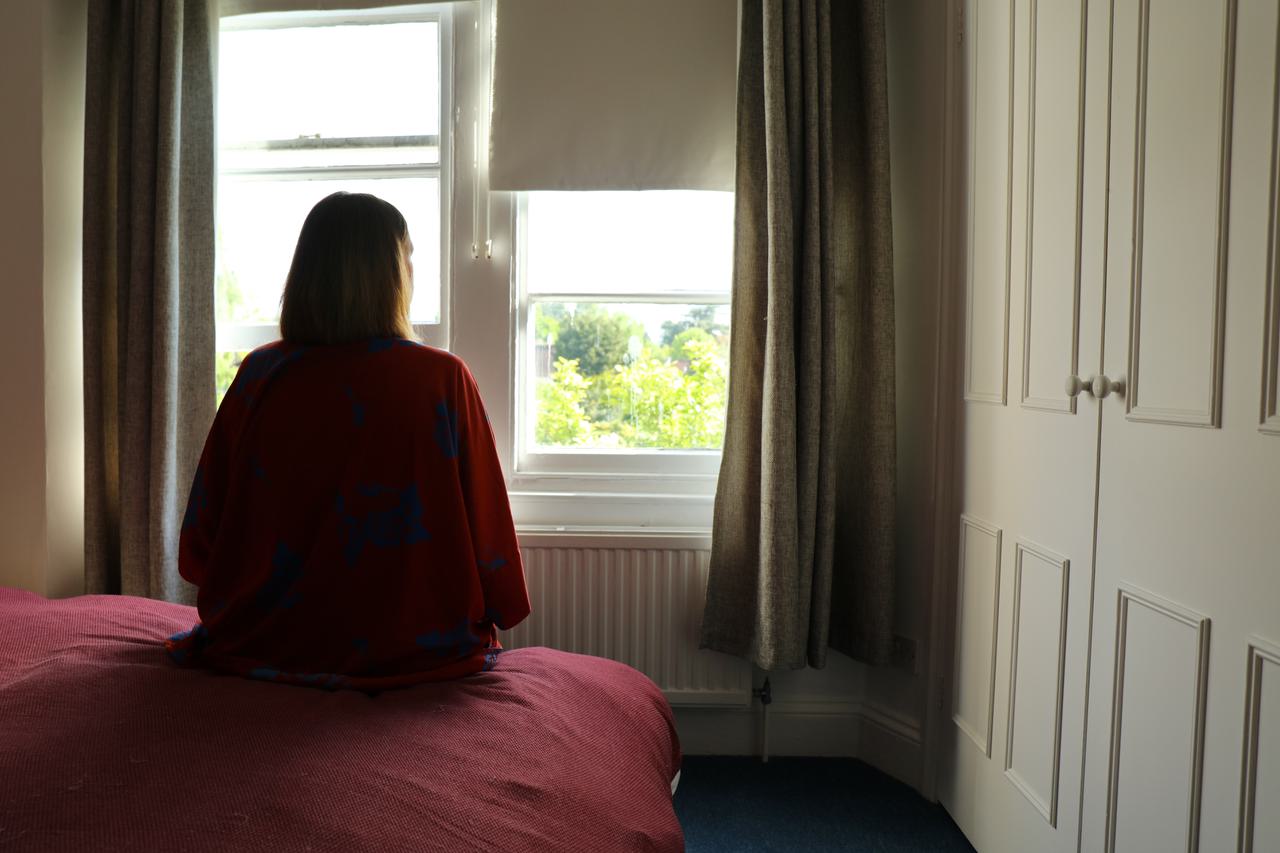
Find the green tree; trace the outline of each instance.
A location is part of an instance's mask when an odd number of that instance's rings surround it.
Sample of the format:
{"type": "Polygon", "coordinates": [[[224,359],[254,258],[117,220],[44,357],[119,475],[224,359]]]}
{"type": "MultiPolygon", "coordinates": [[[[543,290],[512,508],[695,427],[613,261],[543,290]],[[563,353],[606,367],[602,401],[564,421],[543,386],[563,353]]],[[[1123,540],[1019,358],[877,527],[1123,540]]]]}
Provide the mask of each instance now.
{"type": "Polygon", "coordinates": [[[541,302],[535,304],[535,338],[538,343],[547,343],[549,338],[552,344],[556,343],[563,323],[569,315],[564,303],[554,302],[541,302]]]}
{"type": "Polygon", "coordinates": [[[238,370],[241,362],[248,353],[242,352],[217,352],[215,356],[215,381],[217,406],[220,405],[238,370]]]}
{"type": "MultiPolygon", "coordinates": [[[[234,322],[241,320],[245,301],[243,290],[235,273],[227,270],[219,270],[215,285],[215,318],[218,323],[234,322]]],[[[217,404],[220,405],[237,372],[240,363],[246,354],[242,352],[217,352],[215,356],[215,383],[217,404]]]]}
{"type": "Polygon", "coordinates": [[[671,346],[677,337],[689,329],[702,329],[714,337],[728,331],[727,327],[715,321],[717,306],[711,305],[690,307],[685,318],[678,321],[667,321],[662,324],[662,345],[671,346]]]}
{"type": "Polygon", "coordinates": [[[535,438],[538,444],[554,446],[579,446],[589,443],[593,434],[593,425],[581,406],[591,383],[579,373],[577,360],[558,358],[551,377],[539,381],[537,390],[538,402],[538,413],[535,428],[535,438]]]}
{"type": "Polygon", "coordinates": [[[245,304],[245,296],[237,275],[232,271],[220,269],[215,282],[215,318],[218,323],[237,322],[242,322],[245,304]]]}
{"type": "Polygon", "coordinates": [[[715,339],[711,333],[705,329],[696,326],[684,330],[675,336],[670,344],[670,353],[672,358],[678,361],[685,360],[692,361],[692,354],[686,350],[686,344],[691,341],[701,341],[710,342],[714,348],[716,344],[715,339]]]}
{"type": "Polygon", "coordinates": [[[611,410],[620,414],[614,428],[623,446],[689,449],[720,447],[723,441],[726,392],[726,363],[717,350],[717,344],[709,334],[705,337],[691,336],[683,342],[683,352],[689,363],[684,370],[674,361],[648,357],[617,367],[614,371],[595,380],[611,410]]]}
{"type": "Polygon", "coordinates": [[[578,361],[583,376],[595,376],[606,372],[627,361],[635,340],[637,346],[645,340],[644,328],[639,322],[622,313],[614,313],[597,304],[587,304],[561,320],[555,344],[557,357],[578,361]]]}

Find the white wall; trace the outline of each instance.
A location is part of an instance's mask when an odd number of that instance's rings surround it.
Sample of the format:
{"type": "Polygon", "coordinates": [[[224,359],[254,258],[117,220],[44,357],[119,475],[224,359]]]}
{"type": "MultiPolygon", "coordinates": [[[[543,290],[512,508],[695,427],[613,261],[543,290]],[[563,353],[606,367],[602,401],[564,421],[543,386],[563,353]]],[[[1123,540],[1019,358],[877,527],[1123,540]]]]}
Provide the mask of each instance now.
{"type": "Polygon", "coordinates": [[[897,580],[894,632],[915,642],[915,674],[893,669],[867,669],[866,700],[894,709],[924,726],[934,569],[935,475],[938,384],[939,362],[939,311],[943,285],[944,181],[948,27],[946,5],[935,0],[890,0],[886,5],[889,72],[897,346],[898,490],[897,580]]]}
{"type": "Polygon", "coordinates": [[[0,559],[0,585],[17,586],[50,595],[71,595],[83,591],[83,400],[81,358],[80,255],[84,78],[85,0],[20,0],[6,5],[4,26],[0,28],[0,115],[16,116],[0,135],[0,233],[0,296],[5,301],[0,317],[0,559]]]}
{"type": "Polygon", "coordinates": [[[81,274],[82,260],[83,158],[87,0],[59,0],[45,4],[43,75],[44,294],[46,453],[46,517],[48,521],[46,594],[58,597],[77,594],[84,589],[84,417],[81,274]]]}
{"type": "Polygon", "coordinates": [[[0,317],[0,483],[0,583],[43,591],[46,535],[44,466],[45,454],[42,216],[42,10],[37,2],[21,2],[7,5],[4,26],[0,28],[0,115],[17,118],[6,122],[0,141],[0,259],[0,289],[5,305],[0,317]]]}

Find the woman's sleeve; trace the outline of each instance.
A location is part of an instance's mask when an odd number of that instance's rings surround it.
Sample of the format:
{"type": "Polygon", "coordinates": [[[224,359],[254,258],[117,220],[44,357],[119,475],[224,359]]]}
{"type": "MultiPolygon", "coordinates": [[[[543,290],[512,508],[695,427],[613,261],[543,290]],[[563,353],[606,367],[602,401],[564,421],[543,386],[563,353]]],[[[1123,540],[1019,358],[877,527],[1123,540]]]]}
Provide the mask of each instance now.
{"type": "Polygon", "coordinates": [[[204,584],[226,489],[228,461],[225,453],[228,407],[225,402],[216,416],[206,441],[191,487],[180,533],[178,566],[181,577],[198,587],[204,584]]]}
{"type": "Polygon", "coordinates": [[[221,515],[229,485],[232,447],[234,436],[243,422],[247,408],[247,400],[254,378],[251,362],[260,353],[254,352],[244,359],[217,412],[204,446],[191,486],[181,529],[179,544],[179,575],[197,587],[204,584],[221,515]]]}
{"type": "Polygon", "coordinates": [[[500,629],[511,629],[531,613],[521,556],[504,479],[492,433],[475,380],[466,366],[460,363],[457,417],[459,472],[477,570],[485,598],[486,616],[500,629]]]}

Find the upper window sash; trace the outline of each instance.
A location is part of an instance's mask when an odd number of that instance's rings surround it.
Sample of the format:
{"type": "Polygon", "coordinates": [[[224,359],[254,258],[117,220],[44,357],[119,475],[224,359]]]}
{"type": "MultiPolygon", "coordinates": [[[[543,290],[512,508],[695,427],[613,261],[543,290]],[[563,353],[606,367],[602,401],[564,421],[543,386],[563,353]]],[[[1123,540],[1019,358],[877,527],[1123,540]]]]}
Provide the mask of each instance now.
{"type": "MultiPolygon", "coordinates": [[[[277,29],[305,26],[324,26],[426,22],[446,19],[451,11],[448,3],[422,3],[410,5],[396,5],[393,0],[385,0],[384,5],[369,5],[365,8],[355,8],[331,11],[315,9],[302,9],[294,11],[254,11],[254,0],[237,0],[235,14],[220,17],[221,31],[277,29]]],[[[271,0],[264,0],[260,6],[267,7],[273,5],[271,0]]]]}
{"type": "MultiPolygon", "coordinates": [[[[455,167],[450,129],[454,119],[455,100],[453,70],[453,15],[449,4],[438,3],[329,12],[313,11],[253,13],[251,3],[244,13],[220,19],[220,31],[233,31],[409,23],[437,23],[439,44],[438,65],[440,133],[388,136],[310,137],[287,139],[242,140],[219,147],[219,159],[232,152],[318,152],[338,150],[357,151],[427,149],[430,156],[395,163],[351,163],[338,165],[248,166],[219,166],[218,178],[238,181],[431,177],[439,179],[441,204],[440,219],[440,322],[413,324],[416,335],[431,346],[449,348],[452,267],[450,210],[455,167]]],[[[216,351],[249,351],[279,338],[278,323],[225,323],[217,324],[216,351]]]]}
{"type": "Polygon", "coordinates": [[[306,137],[239,142],[222,146],[219,153],[223,162],[218,171],[222,177],[251,179],[257,177],[284,179],[295,177],[305,179],[320,175],[331,177],[391,177],[441,174],[443,151],[440,134],[407,136],[371,136],[336,138],[306,137]],[[348,152],[355,155],[345,161],[324,163],[319,157],[308,158],[321,162],[307,163],[304,159],[307,154],[321,154],[325,152],[348,152]],[[273,164],[273,154],[286,152],[304,155],[291,164],[283,166],[273,164]],[[393,157],[383,152],[422,152],[422,157],[393,157]]]}

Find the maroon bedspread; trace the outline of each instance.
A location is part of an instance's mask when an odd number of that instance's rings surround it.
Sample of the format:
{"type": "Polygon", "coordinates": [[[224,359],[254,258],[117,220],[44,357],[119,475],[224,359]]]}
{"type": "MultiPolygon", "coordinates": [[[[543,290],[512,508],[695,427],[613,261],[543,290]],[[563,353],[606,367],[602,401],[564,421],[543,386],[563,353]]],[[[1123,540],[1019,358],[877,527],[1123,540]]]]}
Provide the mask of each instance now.
{"type": "Polygon", "coordinates": [[[654,684],[635,670],[612,661],[542,649],[504,651],[495,670],[456,680],[370,695],[280,685],[178,668],[165,659],[161,640],[196,623],[193,608],[135,598],[90,596],[56,602],[0,587],[0,851],[395,850],[587,851],[682,851],[684,840],[671,803],[670,782],[681,761],[669,706],[654,684]]]}

